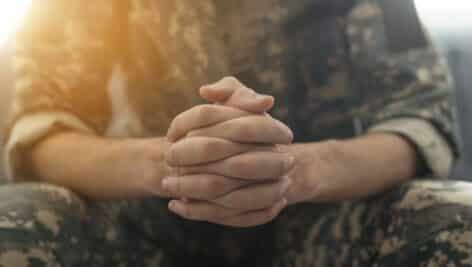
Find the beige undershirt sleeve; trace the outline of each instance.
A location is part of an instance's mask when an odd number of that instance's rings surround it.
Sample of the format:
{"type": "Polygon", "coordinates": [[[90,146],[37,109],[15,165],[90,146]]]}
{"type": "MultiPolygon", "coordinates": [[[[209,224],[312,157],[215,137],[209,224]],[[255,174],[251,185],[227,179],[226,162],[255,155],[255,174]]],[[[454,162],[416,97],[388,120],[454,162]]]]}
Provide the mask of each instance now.
{"type": "Polygon", "coordinates": [[[431,170],[434,177],[443,178],[447,178],[449,175],[454,162],[454,154],[450,144],[447,142],[445,137],[429,122],[423,119],[409,118],[399,118],[383,122],[372,127],[368,132],[387,132],[399,134],[408,139],[417,147],[418,151],[423,157],[428,168],[431,170]]]}
{"type": "Polygon", "coordinates": [[[50,134],[56,126],[61,126],[89,134],[95,134],[93,130],[89,127],[76,116],[70,113],[57,111],[59,112],[44,112],[25,115],[17,120],[11,129],[9,137],[6,143],[4,154],[5,164],[8,182],[12,182],[33,181],[37,179],[31,176],[33,172],[29,168],[28,159],[23,158],[28,154],[24,152],[32,146],[32,145],[50,134]]]}

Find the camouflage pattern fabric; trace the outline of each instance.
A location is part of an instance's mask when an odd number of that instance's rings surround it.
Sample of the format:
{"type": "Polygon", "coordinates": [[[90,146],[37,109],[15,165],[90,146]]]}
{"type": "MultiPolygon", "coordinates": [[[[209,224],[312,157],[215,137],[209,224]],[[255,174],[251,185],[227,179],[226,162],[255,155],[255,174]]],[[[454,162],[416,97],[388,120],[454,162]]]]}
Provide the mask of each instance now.
{"type": "MultiPolygon", "coordinates": [[[[401,133],[416,145],[434,179],[444,179],[455,152],[453,104],[449,102],[452,89],[447,70],[431,44],[391,51],[382,8],[378,0],[284,0],[196,1],[112,0],[94,1],[72,0],[36,0],[27,22],[18,34],[14,63],[17,79],[13,115],[7,141],[7,156],[11,180],[35,180],[24,157],[29,146],[60,126],[105,137],[115,136],[138,137],[163,135],[175,115],[198,103],[197,90],[202,84],[215,81],[226,75],[234,75],[259,92],[273,94],[278,100],[272,114],[293,128],[298,143],[349,137],[374,129],[401,133]],[[418,119],[429,127],[418,127],[418,119]]],[[[100,203],[86,202],[64,189],[35,184],[11,185],[0,188],[0,266],[233,266],[449,266],[471,266],[470,184],[456,182],[418,181],[397,188],[384,195],[365,201],[327,205],[307,204],[290,207],[272,224],[251,229],[231,229],[219,226],[182,220],[166,211],[166,200],[154,199],[100,203]]]]}
{"type": "Polygon", "coordinates": [[[470,196],[472,185],[460,182],[424,180],[403,185],[382,196],[363,201],[328,205],[304,204],[290,207],[273,223],[253,229],[233,229],[181,220],[167,212],[164,201],[158,200],[93,204],[83,201],[65,189],[37,184],[25,184],[0,188],[0,215],[0,267],[116,266],[123,267],[132,266],[155,267],[178,266],[292,266],[296,267],[323,266],[376,266],[380,267],[413,266],[437,267],[450,266],[472,266],[472,213],[470,196]],[[136,207],[130,212],[130,206],[136,207]]]}
{"type": "MultiPolygon", "coordinates": [[[[293,2],[283,0],[201,1],[179,0],[162,2],[150,0],[117,0],[95,1],[85,4],[81,1],[46,0],[34,2],[34,11],[18,35],[14,62],[18,80],[16,90],[12,127],[22,118],[40,113],[59,112],[73,116],[99,135],[137,136],[154,136],[164,134],[175,115],[198,103],[197,90],[203,84],[216,81],[227,75],[235,76],[259,92],[275,95],[278,102],[272,114],[293,128],[297,141],[317,141],[329,138],[343,138],[362,133],[374,125],[396,118],[418,118],[432,123],[444,136],[454,151],[454,127],[453,106],[450,102],[451,86],[447,68],[431,44],[391,51],[388,40],[388,29],[384,22],[384,14],[377,0],[340,1],[308,0],[293,2]]],[[[57,123],[74,128],[68,120],[56,118],[57,123]]]]}

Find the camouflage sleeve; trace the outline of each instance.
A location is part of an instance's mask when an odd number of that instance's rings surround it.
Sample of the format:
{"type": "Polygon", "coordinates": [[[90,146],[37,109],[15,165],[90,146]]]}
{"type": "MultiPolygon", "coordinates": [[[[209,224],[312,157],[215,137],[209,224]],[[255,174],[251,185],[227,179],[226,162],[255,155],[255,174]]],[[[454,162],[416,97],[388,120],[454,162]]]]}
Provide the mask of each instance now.
{"type": "Polygon", "coordinates": [[[453,87],[447,67],[427,37],[420,23],[412,0],[358,0],[347,18],[347,33],[350,48],[354,86],[360,95],[361,103],[357,112],[364,128],[374,132],[392,132],[402,135],[415,145],[429,172],[424,175],[433,175],[439,177],[447,177],[457,154],[455,135],[454,110],[452,99],[453,87]]]}
{"type": "Polygon", "coordinates": [[[113,6],[110,1],[89,1],[85,4],[82,0],[35,0],[24,24],[16,36],[13,62],[16,78],[11,124],[8,129],[5,156],[9,179],[19,181],[33,178],[25,155],[28,147],[57,129],[71,129],[92,134],[103,134],[110,115],[107,93],[107,84],[115,58],[109,46],[112,36],[113,6]]]}

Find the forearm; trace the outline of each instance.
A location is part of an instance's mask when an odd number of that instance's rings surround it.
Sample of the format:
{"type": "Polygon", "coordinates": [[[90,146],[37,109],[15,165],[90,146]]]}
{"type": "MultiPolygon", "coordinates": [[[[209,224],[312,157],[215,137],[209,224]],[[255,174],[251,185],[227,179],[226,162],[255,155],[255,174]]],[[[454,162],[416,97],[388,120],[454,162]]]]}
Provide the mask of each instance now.
{"type": "Polygon", "coordinates": [[[392,134],[371,134],[363,137],[340,141],[332,141],[300,145],[294,145],[288,149],[296,156],[299,163],[292,173],[295,179],[301,179],[306,182],[301,185],[306,189],[297,189],[304,194],[309,195],[314,201],[334,201],[358,199],[380,193],[413,177],[416,172],[416,152],[411,144],[400,136],[392,134]]]}
{"type": "Polygon", "coordinates": [[[351,175],[357,178],[361,182],[358,189],[364,194],[374,194],[390,188],[395,185],[406,181],[414,177],[416,173],[418,160],[416,152],[413,146],[405,139],[398,135],[394,134],[380,133],[382,134],[371,134],[363,137],[340,142],[339,147],[339,166],[336,166],[335,171],[340,169],[339,175],[351,175]],[[363,187],[362,182],[366,182],[365,191],[362,192],[363,187]]]}
{"type": "Polygon", "coordinates": [[[160,193],[160,180],[167,175],[168,169],[165,163],[164,158],[168,145],[164,138],[151,140],[137,139],[116,140],[84,135],[72,132],[66,132],[54,135],[37,144],[32,150],[31,156],[32,168],[36,174],[42,181],[53,184],[63,186],[92,199],[115,199],[141,197],[160,193]],[[149,182],[155,182],[155,187],[150,186],[149,182]]]}

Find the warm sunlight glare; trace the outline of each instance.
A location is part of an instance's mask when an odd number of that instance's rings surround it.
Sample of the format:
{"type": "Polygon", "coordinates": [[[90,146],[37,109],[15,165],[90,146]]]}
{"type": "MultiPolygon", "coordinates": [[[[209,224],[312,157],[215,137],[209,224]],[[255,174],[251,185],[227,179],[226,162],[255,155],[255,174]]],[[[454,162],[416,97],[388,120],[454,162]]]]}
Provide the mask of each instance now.
{"type": "Polygon", "coordinates": [[[7,40],[11,37],[11,35],[17,28],[20,24],[28,9],[31,3],[31,0],[1,0],[0,5],[0,46],[3,46],[7,40]]]}

